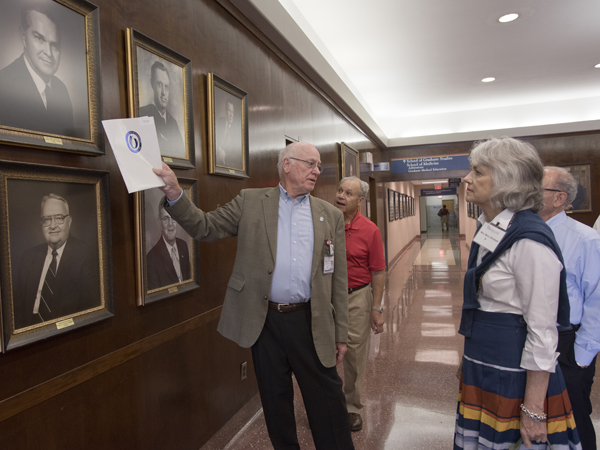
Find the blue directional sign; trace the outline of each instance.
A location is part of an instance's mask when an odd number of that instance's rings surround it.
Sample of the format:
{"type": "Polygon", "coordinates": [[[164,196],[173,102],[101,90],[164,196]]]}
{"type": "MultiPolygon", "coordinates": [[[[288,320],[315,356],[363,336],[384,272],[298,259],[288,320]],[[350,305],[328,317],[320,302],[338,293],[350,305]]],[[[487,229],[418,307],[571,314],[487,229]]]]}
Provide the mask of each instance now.
{"type": "Polygon", "coordinates": [[[442,189],[427,189],[421,190],[421,196],[430,196],[449,195],[456,195],[457,193],[456,188],[444,188],[442,189]]]}
{"type": "Polygon", "coordinates": [[[468,155],[454,155],[452,156],[444,156],[417,158],[399,159],[391,161],[391,173],[410,173],[431,172],[455,170],[464,170],[469,169],[468,155]]]}

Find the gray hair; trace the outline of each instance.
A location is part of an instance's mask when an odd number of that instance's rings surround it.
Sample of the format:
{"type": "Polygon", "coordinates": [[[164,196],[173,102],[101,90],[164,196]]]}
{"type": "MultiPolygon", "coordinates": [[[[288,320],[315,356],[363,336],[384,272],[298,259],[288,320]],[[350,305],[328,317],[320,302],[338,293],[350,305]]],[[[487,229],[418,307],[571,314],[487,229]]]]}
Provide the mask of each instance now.
{"type": "Polygon", "coordinates": [[[35,11],[44,15],[55,25],[59,42],[61,39],[61,29],[58,25],[58,19],[56,13],[58,8],[52,3],[45,4],[40,1],[33,1],[25,4],[21,10],[21,28],[23,31],[27,31],[31,25],[30,13],[35,11]]]}
{"type": "Polygon", "coordinates": [[[69,213],[69,206],[67,200],[62,197],[53,193],[51,193],[42,198],[41,207],[41,211],[43,211],[44,206],[47,201],[52,199],[62,201],[66,206],[67,213],[69,213]]]}
{"type": "Polygon", "coordinates": [[[551,166],[546,166],[545,171],[551,170],[556,172],[555,186],[554,187],[558,190],[567,194],[567,198],[565,202],[565,206],[571,205],[575,199],[577,195],[578,187],[578,183],[570,172],[566,169],[561,167],[551,166]]]}
{"type": "MultiPolygon", "coordinates": [[[[307,143],[301,142],[293,142],[289,144],[279,153],[277,167],[280,178],[281,178],[283,171],[283,161],[285,158],[289,158],[296,154],[296,149],[306,144],[307,143]]],[[[289,164],[295,164],[295,160],[291,160],[289,164]]]]}
{"type": "Polygon", "coordinates": [[[156,72],[159,70],[163,71],[168,75],[166,76],[170,79],[169,73],[166,67],[163,63],[159,61],[156,61],[152,64],[151,69],[151,82],[153,85],[155,78],[156,80],[156,72]]]}
{"type": "Polygon", "coordinates": [[[531,144],[508,137],[502,137],[474,143],[469,159],[472,166],[484,166],[491,170],[491,174],[494,186],[493,192],[489,201],[492,207],[496,209],[508,209],[515,212],[527,209],[537,212],[543,209],[544,194],[542,181],[544,174],[544,167],[535,148],[531,144]]]}
{"type": "Polygon", "coordinates": [[[351,177],[346,177],[341,180],[338,185],[338,189],[345,181],[353,181],[355,180],[359,182],[360,186],[359,197],[366,197],[369,191],[369,184],[355,176],[349,176],[351,177]]]}

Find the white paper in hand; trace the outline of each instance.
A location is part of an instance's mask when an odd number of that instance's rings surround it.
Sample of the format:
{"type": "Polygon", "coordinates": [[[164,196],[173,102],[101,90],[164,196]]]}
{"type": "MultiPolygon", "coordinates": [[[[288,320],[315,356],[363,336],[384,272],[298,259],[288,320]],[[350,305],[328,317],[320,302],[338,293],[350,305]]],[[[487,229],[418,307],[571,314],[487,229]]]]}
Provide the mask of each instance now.
{"type": "Polygon", "coordinates": [[[155,125],[153,117],[142,117],[140,118],[105,120],[102,123],[129,193],[159,187],[166,186],[161,178],[152,172],[152,167],[162,169],[162,163],[155,125]]]}

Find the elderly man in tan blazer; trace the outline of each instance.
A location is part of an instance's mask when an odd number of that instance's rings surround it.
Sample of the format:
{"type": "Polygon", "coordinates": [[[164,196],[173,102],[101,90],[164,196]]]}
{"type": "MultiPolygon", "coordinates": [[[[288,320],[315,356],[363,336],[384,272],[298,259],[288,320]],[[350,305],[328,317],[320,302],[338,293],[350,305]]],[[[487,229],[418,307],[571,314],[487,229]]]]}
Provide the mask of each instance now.
{"type": "Polygon", "coordinates": [[[218,329],[221,334],[244,347],[251,347],[256,374],[269,436],[275,449],[299,449],[294,414],[292,372],[300,386],[315,445],[318,450],[353,449],[342,386],[335,365],[343,360],[347,339],[347,273],[343,215],[339,210],[323,200],[310,196],[321,170],[320,154],[312,144],[299,142],[288,145],[280,154],[278,165],[280,183],[277,187],[242,190],[238,196],[223,207],[207,213],[197,208],[183,193],[173,173],[165,163],[162,170],[153,169],[165,181],[165,209],[193,238],[206,242],[237,236],[237,252],[233,270],[228,285],[218,329]]]}

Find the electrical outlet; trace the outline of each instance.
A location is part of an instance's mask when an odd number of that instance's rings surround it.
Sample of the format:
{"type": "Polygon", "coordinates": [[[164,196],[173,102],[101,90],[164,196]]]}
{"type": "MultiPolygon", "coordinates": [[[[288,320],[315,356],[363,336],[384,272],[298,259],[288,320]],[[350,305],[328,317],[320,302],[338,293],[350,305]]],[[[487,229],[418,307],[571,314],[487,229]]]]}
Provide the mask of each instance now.
{"type": "Polygon", "coordinates": [[[243,380],[247,379],[247,363],[246,361],[242,363],[240,368],[241,380],[243,380]]]}

